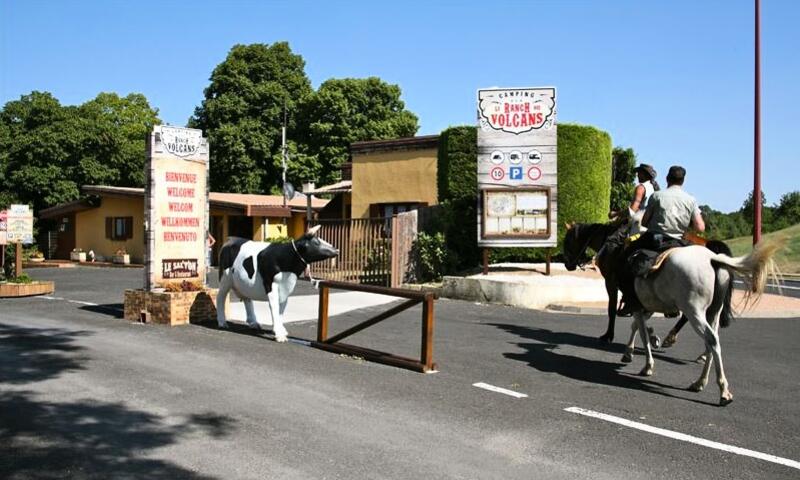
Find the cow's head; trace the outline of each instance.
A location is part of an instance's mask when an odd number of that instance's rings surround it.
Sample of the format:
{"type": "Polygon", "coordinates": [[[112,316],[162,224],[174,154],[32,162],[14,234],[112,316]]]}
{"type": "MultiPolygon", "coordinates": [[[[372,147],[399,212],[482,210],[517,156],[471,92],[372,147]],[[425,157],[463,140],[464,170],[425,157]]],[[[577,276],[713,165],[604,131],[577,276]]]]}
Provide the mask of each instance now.
{"type": "Polygon", "coordinates": [[[320,261],[338,256],[339,251],[330,244],[322,239],[317,235],[321,226],[318,225],[308,230],[308,232],[296,241],[295,244],[300,254],[306,262],[311,263],[320,261]]]}

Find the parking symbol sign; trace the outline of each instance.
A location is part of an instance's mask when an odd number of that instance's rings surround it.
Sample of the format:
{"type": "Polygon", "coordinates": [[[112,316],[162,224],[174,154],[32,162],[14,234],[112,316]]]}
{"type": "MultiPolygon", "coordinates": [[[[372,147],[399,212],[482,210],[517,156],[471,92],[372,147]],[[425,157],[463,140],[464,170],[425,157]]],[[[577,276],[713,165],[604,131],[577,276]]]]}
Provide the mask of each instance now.
{"type": "Polygon", "coordinates": [[[522,167],[510,167],[509,170],[509,176],[511,180],[522,180],[523,176],[523,171],[522,167]]]}

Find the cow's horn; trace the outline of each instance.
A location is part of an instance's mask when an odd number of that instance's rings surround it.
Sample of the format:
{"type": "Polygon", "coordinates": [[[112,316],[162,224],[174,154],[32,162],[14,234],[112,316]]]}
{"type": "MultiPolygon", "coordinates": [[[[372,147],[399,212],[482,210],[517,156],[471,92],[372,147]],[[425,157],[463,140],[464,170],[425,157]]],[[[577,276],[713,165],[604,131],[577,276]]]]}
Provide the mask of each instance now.
{"type": "Polygon", "coordinates": [[[311,235],[317,235],[318,232],[321,227],[321,225],[317,225],[309,229],[307,233],[311,235]]]}

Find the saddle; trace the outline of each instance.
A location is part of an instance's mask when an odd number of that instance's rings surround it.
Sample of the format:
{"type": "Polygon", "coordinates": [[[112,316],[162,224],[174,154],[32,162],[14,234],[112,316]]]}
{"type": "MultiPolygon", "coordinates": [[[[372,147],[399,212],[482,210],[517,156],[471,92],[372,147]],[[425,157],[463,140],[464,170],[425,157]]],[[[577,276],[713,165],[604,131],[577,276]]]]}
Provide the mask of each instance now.
{"type": "Polygon", "coordinates": [[[658,234],[653,235],[643,236],[640,240],[641,244],[627,259],[628,267],[631,274],[638,276],[646,277],[660,269],[666,259],[678,248],[690,245],[692,243],[681,239],[676,239],[666,235],[658,234]]]}

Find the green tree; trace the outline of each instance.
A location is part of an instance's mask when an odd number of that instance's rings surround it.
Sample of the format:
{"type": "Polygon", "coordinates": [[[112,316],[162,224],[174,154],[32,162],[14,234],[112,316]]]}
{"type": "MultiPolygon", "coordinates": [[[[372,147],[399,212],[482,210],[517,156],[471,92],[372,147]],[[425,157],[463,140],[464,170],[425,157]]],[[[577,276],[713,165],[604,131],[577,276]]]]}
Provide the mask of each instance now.
{"type": "MultiPolygon", "coordinates": [[[[745,222],[749,225],[748,234],[751,234],[754,227],[754,194],[752,190],[743,203],[739,211],[745,222]]],[[[762,214],[761,222],[762,226],[762,232],[767,233],[773,231],[773,208],[768,206],[767,205],[767,199],[765,194],[762,190],[761,194],[762,214]]]]}
{"type": "Polygon", "coordinates": [[[800,191],[794,191],[784,194],[781,198],[778,205],[775,210],[774,215],[775,221],[781,223],[780,229],[800,223],[800,191]]]}
{"type": "Polygon", "coordinates": [[[249,193],[267,192],[280,185],[280,165],[281,129],[286,113],[289,132],[295,131],[297,106],[313,92],[304,70],[305,63],[301,56],[293,53],[286,42],[270,44],[235,45],[212,73],[209,86],[204,90],[204,99],[189,121],[190,127],[203,129],[208,137],[211,151],[210,176],[211,188],[217,191],[249,193]]]}
{"type": "Polygon", "coordinates": [[[130,94],[125,97],[120,97],[115,93],[101,93],[94,99],[80,106],[78,110],[84,131],[82,150],[77,181],[81,184],[96,184],[103,183],[117,186],[144,187],[144,165],[147,134],[152,130],[153,126],[160,123],[157,109],[152,108],[143,94],[130,94]]]}
{"type": "Polygon", "coordinates": [[[418,119],[413,113],[405,109],[405,105],[401,98],[400,86],[387,83],[376,77],[362,78],[328,79],[301,105],[298,122],[299,134],[308,158],[318,158],[310,172],[317,168],[317,177],[297,178],[298,181],[315,178],[322,184],[337,180],[340,166],[348,160],[350,143],[358,141],[377,140],[414,136],[418,129],[418,119]]]}
{"type": "Polygon", "coordinates": [[[610,205],[611,211],[622,211],[627,209],[633,197],[635,174],[633,170],[635,168],[637,160],[636,154],[632,148],[625,149],[619,146],[612,149],[612,179],[610,205]]]}
{"type": "Polygon", "coordinates": [[[36,210],[77,199],[81,185],[101,183],[123,186],[142,186],[145,148],[145,134],[158,121],[157,114],[142,95],[134,94],[121,98],[115,94],[102,94],[81,106],[63,106],[48,92],[33,92],[15,101],[6,103],[0,113],[0,203],[15,201],[32,204],[36,210]]]}

